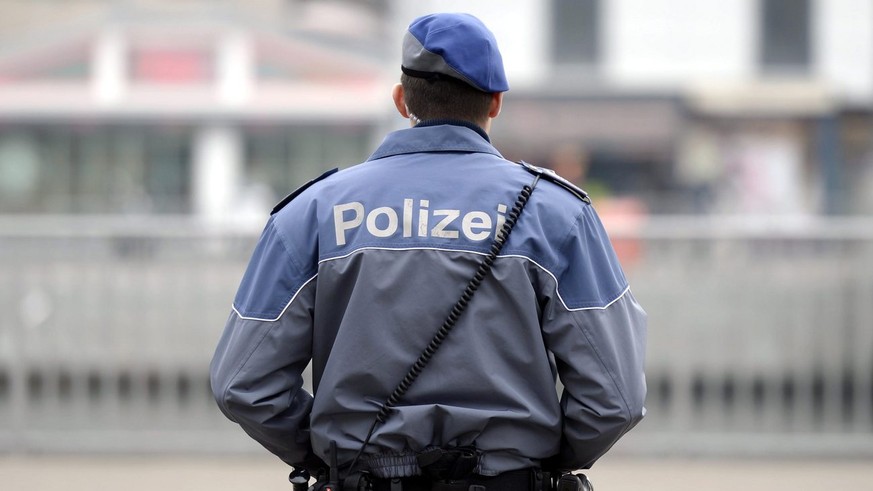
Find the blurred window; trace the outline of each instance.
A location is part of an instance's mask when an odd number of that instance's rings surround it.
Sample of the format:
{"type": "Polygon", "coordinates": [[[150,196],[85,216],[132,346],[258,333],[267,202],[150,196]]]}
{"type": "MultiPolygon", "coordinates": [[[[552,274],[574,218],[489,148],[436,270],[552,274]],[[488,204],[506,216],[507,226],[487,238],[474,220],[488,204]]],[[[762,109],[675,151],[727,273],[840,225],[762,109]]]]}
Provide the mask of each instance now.
{"type": "Polygon", "coordinates": [[[144,153],[143,157],[144,191],[149,200],[150,209],[155,212],[184,213],[190,211],[190,191],[191,187],[190,174],[192,135],[191,128],[183,126],[158,127],[144,133],[144,153]]]}
{"type": "Polygon", "coordinates": [[[594,65],[600,60],[600,24],[599,20],[600,4],[599,0],[552,0],[552,53],[555,64],[560,65],[594,65]]]}
{"type": "Polygon", "coordinates": [[[760,58],[762,70],[766,72],[805,72],[809,67],[811,56],[811,30],[810,13],[811,9],[809,0],[761,0],[760,7],[760,58]]]}
{"type": "Polygon", "coordinates": [[[30,132],[15,131],[0,135],[0,204],[12,207],[19,207],[26,206],[39,186],[42,171],[37,143],[30,132]]]}
{"type": "Polygon", "coordinates": [[[354,125],[344,126],[267,126],[251,126],[245,129],[246,149],[246,175],[251,184],[267,186],[276,198],[280,198],[309,180],[334,167],[347,167],[364,161],[372,151],[370,147],[372,127],[354,125]]]}
{"type": "Polygon", "coordinates": [[[183,126],[114,126],[74,124],[70,125],[32,125],[0,129],[0,213],[111,213],[134,212],[183,213],[190,211],[190,159],[191,129],[183,126]]]}

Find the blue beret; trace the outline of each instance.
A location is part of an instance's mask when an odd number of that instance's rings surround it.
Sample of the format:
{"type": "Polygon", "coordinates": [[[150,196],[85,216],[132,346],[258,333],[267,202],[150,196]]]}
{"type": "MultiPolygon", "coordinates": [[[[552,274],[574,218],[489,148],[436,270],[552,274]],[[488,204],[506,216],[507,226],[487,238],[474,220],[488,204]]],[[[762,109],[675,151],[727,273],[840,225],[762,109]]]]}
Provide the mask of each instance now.
{"type": "Polygon", "coordinates": [[[411,23],[403,40],[402,69],[408,76],[430,79],[446,76],[460,80],[481,91],[489,93],[502,92],[509,90],[500,53],[494,36],[480,20],[470,14],[451,13],[430,14],[418,18],[411,23]]]}

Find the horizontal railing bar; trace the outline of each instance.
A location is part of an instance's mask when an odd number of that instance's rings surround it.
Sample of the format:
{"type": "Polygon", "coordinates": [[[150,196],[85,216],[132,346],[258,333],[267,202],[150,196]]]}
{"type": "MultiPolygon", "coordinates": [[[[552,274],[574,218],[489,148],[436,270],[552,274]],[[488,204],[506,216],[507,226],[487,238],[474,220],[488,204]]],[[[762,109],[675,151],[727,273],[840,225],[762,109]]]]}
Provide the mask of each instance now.
{"type": "MultiPolygon", "coordinates": [[[[654,240],[687,239],[787,239],[810,240],[873,240],[873,217],[771,216],[716,215],[706,216],[674,215],[631,216],[621,215],[604,215],[602,219],[612,238],[654,240]]],[[[262,217],[232,218],[214,220],[188,215],[0,215],[0,238],[80,238],[128,237],[157,238],[189,238],[223,236],[252,236],[260,232],[268,217],[266,213],[262,217]]]]}

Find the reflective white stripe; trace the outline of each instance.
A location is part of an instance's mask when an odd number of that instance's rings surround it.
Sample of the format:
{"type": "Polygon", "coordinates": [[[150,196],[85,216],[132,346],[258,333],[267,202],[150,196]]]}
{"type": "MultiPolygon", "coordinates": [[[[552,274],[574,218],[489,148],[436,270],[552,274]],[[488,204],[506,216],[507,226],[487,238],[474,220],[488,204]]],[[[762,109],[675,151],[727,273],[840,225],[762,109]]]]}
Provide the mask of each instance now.
{"type": "Polygon", "coordinates": [[[618,297],[611,301],[609,303],[602,307],[578,308],[580,309],[568,309],[571,310],[604,310],[608,308],[616,302],[618,301],[626,294],[631,290],[629,285],[624,291],[620,293],[618,297]]]}
{"type": "Polygon", "coordinates": [[[298,295],[304,288],[318,276],[317,272],[316,274],[309,279],[301,285],[288,302],[276,318],[272,319],[267,319],[255,317],[248,317],[244,316],[237,310],[236,306],[232,304],[232,309],[237,315],[240,319],[247,320],[251,320],[267,322],[273,322],[278,321],[298,295]]]}
{"type": "MultiPolygon", "coordinates": [[[[629,285],[617,297],[603,306],[572,308],[568,307],[566,303],[561,296],[560,291],[560,286],[556,277],[553,273],[532,259],[523,255],[510,254],[506,255],[498,255],[498,258],[519,258],[529,261],[550,276],[556,282],[556,293],[561,303],[567,311],[604,310],[608,308],[623,297],[630,289],[629,285]]],[[[325,259],[318,261],[319,265],[326,262],[346,258],[357,253],[367,250],[403,251],[422,250],[428,250],[444,252],[454,252],[486,256],[489,254],[480,252],[454,249],[418,247],[404,248],[364,247],[352,251],[344,255],[325,259]]],[[[240,319],[267,322],[274,322],[279,320],[300,292],[305,287],[319,275],[317,273],[302,284],[276,318],[270,319],[243,316],[238,310],[235,305],[232,305],[232,309],[240,319]]]]}
{"type": "MultiPolygon", "coordinates": [[[[630,291],[630,286],[627,286],[619,295],[602,306],[571,308],[567,306],[560,293],[560,286],[556,276],[550,271],[531,258],[523,255],[512,254],[498,255],[498,258],[519,258],[529,261],[550,276],[555,281],[556,287],[556,293],[561,303],[567,311],[605,310],[619,300],[630,291]]],[[[489,255],[483,252],[464,250],[445,248],[419,247],[400,248],[376,247],[371,247],[373,246],[356,249],[344,255],[320,260],[319,265],[326,262],[346,258],[362,251],[371,250],[401,251],[424,250],[429,250],[443,252],[454,252],[472,254],[483,256],[489,255]]]]}

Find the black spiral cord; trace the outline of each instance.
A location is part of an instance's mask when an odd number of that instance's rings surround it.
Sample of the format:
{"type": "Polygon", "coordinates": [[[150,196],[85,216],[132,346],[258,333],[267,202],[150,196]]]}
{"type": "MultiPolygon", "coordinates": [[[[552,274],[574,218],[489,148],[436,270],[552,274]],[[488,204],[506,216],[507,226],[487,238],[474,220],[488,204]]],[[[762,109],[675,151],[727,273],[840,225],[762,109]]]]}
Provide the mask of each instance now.
{"type": "Polygon", "coordinates": [[[389,415],[391,410],[418,377],[445,340],[467,307],[476,291],[484,280],[490,273],[494,262],[507,240],[513,228],[540,178],[538,174],[530,185],[525,185],[518,196],[514,205],[507,215],[503,226],[491,246],[488,254],[478,267],[477,271],[468,283],[462,294],[437,332],[401,381],[382,405],[374,420],[362,445],[351,464],[350,470],[354,470],[360,457],[369,443],[377,426],[385,421],[389,415]]]}

